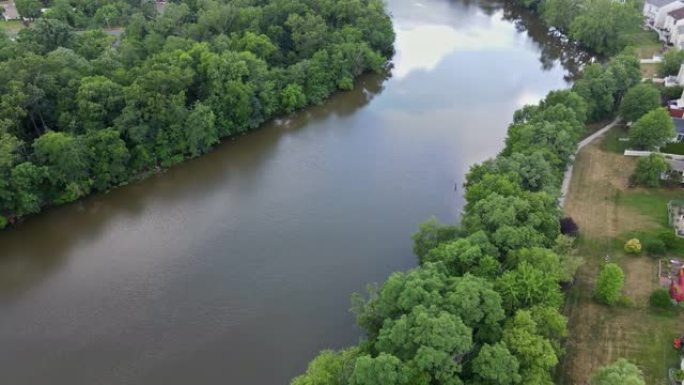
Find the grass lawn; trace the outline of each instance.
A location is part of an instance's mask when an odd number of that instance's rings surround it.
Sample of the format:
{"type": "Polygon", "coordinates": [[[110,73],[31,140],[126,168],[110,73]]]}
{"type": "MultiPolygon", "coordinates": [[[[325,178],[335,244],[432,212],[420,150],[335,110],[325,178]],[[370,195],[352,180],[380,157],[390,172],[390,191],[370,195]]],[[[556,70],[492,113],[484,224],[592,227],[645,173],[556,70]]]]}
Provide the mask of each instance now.
{"type": "Polygon", "coordinates": [[[640,58],[652,58],[654,54],[660,52],[663,48],[663,44],[658,40],[658,36],[656,32],[649,30],[642,30],[638,32],[633,34],[629,37],[631,41],[631,46],[635,47],[635,49],[640,58]]]}
{"type": "Polygon", "coordinates": [[[0,29],[2,29],[7,33],[11,35],[17,34],[20,30],[24,28],[24,25],[18,20],[0,20],[0,29]]]}
{"type": "Polygon", "coordinates": [[[641,63],[640,66],[641,74],[642,78],[650,79],[657,76],[657,64],[651,63],[641,63]]]}
{"type": "Polygon", "coordinates": [[[601,149],[605,151],[612,152],[618,154],[624,154],[624,152],[629,146],[629,141],[620,139],[628,138],[628,131],[627,127],[623,124],[619,124],[613,129],[606,133],[603,140],[600,144],[601,149]]]}
{"type": "MultiPolygon", "coordinates": [[[[650,234],[667,229],[667,202],[671,199],[684,197],[684,189],[633,189],[628,187],[628,179],[634,168],[637,159],[622,156],[617,138],[624,136],[623,128],[615,128],[599,140],[584,148],[577,157],[565,209],[566,213],[578,223],[581,235],[578,241],[578,253],[584,257],[585,263],[578,272],[576,284],[569,290],[564,310],[569,319],[569,336],[566,346],[566,355],[560,365],[557,384],[585,384],[598,368],[622,357],[629,359],[643,369],[647,384],[667,384],[667,371],[678,364],[679,355],[671,346],[673,338],[684,331],[684,316],[674,312],[669,315],[653,311],[648,304],[648,296],[659,286],[657,257],[627,255],[621,250],[625,240],[634,235],[650,234]],[[599,304],[593,298],[595,278],[606,260],[620,264],[625,272],[626,279],[623,291],[627,305],[610,307],[599,304]]],[[[684,242],[666,255],[684,257],[684,242]]]]}

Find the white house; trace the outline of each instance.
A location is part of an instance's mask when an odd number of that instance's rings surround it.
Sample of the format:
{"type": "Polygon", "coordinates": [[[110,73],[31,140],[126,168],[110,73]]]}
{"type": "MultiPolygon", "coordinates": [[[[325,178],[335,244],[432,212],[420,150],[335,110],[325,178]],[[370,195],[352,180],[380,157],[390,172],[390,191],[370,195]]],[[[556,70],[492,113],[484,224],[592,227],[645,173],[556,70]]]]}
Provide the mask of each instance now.
{"type": "Polygon", "coordinates": [[[673,35],[670,36],[670,41],[675,48],[680,49],[684,48],[684,22],[682,25],[678,25],[675,29],[673,35]]]}
{"type": "Polygon", "coordinates": [[[667,13],[664,24],[665,34],[668,42],[672,43],[672,39],[677,33],[677,27],[680,25],[684,25],[684,8],[679,8],[674,10],[667,13]]]}
{"type": "MultiPolygon", "coordinates": [[[[682,85],[684,86],[684,65],[683,63],[680,67],[678,74],[675,76],[669,76],[665,78],[665,84],[663,84],[667,87],[682,85]]],[[[682,99],[682,103],[684,103],[684,96],[683,94],[681,101],[682,99]]],[[[684,104],[682,106],[684,109],[684,104]]]]}
{"type": "Polygon", "coordinates": [[[684,8],[684,1],[680,0],[647,0],[644,5],[643,11],[644,17],[645,15],[647,25],[658,33],[661,40],[663,41],[667,41],[667,37],[665,33],[665,21],[668,13],[680,8],[684,8]]]}

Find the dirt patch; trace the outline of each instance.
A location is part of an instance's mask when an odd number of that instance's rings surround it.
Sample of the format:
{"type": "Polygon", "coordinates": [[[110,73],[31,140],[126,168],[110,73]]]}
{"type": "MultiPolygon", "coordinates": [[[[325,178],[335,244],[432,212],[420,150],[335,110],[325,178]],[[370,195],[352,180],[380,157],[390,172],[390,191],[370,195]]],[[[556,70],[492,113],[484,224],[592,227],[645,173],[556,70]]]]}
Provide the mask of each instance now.
{"type": "Polygon", "coordinates": [[[618,210],[618,202],[620,195],[628,189],[629,176],[633,173],[636,162],[635,158],[629,158],[619,154],[601,151],[600,140],[587,146],[578,154],[574,167],[574,171],[565,205],[565,212],[575,220],[584,236],[591,238],[599,238],[614,237],[627,231],[642,229],[647,222],[652,222],[651,218],[644,216],[633,210],[626,209],[618,210]]]}
{"type": "Polygon", "coordinates": [[[650,294],[659,287],[658,282],[658,265],[657,261],[648,257],[643,256],[641,257],[630,257],[624,262],[625,282],[623,293],[633,301],[635,306],[644,308],[648,307],[648,301],[650,294]]]}

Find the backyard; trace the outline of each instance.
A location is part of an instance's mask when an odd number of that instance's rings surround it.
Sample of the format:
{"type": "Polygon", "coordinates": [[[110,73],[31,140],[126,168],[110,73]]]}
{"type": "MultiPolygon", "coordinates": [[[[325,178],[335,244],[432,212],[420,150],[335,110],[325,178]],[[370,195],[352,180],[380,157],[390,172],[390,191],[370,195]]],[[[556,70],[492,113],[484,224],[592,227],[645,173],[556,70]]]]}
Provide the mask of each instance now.
{"type": "MultiPolygon", "coordinates": [[[[639,256],[626,255],[623,251],[623,242],[633,237],[646,239],[668,228],[666,203],[671,199],[684,197],[680,189],[654,189],[628,188],[628,181],[637,159],[621,156],[621,137],[625,136],[624,128],[616,127],[600,139],[583,149],[576,159],[565,210],[579,225],[581,235],[578,241],[578,253],[585,258],[585,263],[579,270],[576,283],[568,292],[565,312],[569,319],[569,338],[566,345],[566,356],[560,366],[558,382],[562,384],[584,384],[599,367],[622,357],[631,360],[643,370],[648,384],[666,384],[668,368],[678,365],[678,354],[672,347],[673,338],[684,331],[684,316],[674,313],[666,314],[652,310],[648,303],[649,296],[659,286],[658,273],[658,260],[643,253],[639,256]],[[593,297],[594,282],[600,268],[607,261],[619,263],[625,272],[624,300],[621,305],[610,307],[597,303],[593,297]]],[[[684,256],[684,241],[680,241],[666,256],[684,256]]]]}
{"type": "Polygon", "coordinates": [[[0,20],[0,29],[5,31],[8,35],[15,35],[25,26],[18,20],[0,20]]]}

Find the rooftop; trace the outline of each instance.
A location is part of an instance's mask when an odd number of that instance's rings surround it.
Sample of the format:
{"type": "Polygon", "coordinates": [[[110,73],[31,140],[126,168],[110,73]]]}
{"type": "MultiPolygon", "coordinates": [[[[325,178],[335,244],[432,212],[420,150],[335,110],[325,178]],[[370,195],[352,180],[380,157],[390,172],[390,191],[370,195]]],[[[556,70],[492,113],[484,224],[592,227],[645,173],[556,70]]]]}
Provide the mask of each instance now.
{"type": "Polygon", "coordinates": [[[684,133],[684,119],[674,118],[672,119],[675,126],[675,130],[679,133],[684,133]]]}
{"type": "Polygon", "coordinates": [[[646,3],[647,3],[660,8],[661,7],[680,0],[647,0],[646,3]]]}
{"type": "Polygon", "coordinates": [[[684,8],[679,8],[668,13],[668,16],[670,16],[674,18],[675,20],[679,20],[684,19],[684,8]]]}

